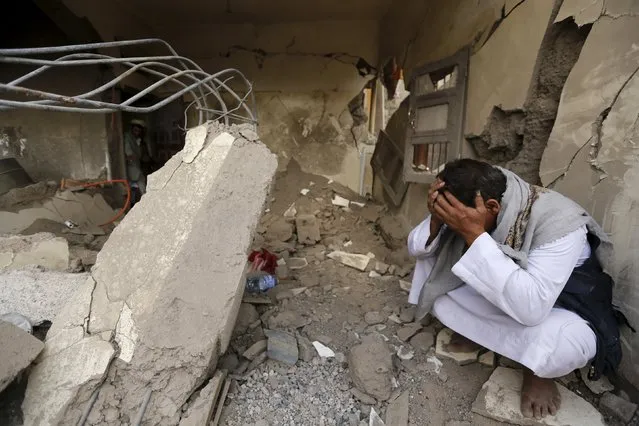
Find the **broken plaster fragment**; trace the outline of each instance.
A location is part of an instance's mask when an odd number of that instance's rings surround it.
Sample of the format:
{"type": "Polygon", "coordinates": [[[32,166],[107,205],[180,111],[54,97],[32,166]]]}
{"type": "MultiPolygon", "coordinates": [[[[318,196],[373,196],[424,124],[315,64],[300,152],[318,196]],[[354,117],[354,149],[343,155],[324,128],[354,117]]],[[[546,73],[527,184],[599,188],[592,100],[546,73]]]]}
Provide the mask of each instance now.
{"type": "Polygon", "coordinates": [[[306,195],[310,192],[310,189],[304,188],[300,190],[300,193],[305,196],[306,195]]]}
{"type": "Polygon", "coordinates": [[[308,262],[306,258],[296,258],[292,257],[288,260],[287,264],[290,270],[294,270],[301,269],[307,266],[308,266],[308,262]]]}
{"type": "Polygon", "coordinates": [[[132,311],[127,304],[124,304],[117,325],[115,339],[120,349],[120,353],[118,358],[128,363],[132,360],[138,336],[137,329],[132,316],[132,311]]]}
{"type": "Polygon", "coordinates": [[[313,341],[312,343],[316,350],[318,354],[321,358],[330,358],[335,357],[335,355],[334,351],[318,341],[313,341]]]}
{"type": "Polygon", "coordinates": [[[295,217],[297,213],[297,211],[295,207],[295,203],[292,203],[289,207],[284,213],[283,216],[286,217],[295,217]]]}
{"type": "Polygon", "coordinates": [[[327,257],[334,260],[338,261],[343,264],[350,267],[357,269],[363,272],[367,270],[366,269],[370,260],[370,257],[360,254],[354,254],[341,251],[335,251],[328,254],[327,257]]]}
{"type": "MultiPolygon", "coordinates": [[[[192,163],[197,156],[203,148],[208,132],[208,125],[201,125],[197,127],[192,129],[188,132],[186,136],[185,143],[183,151],[183,156],[182,161],[186,163],[192,163]]],[[[231,135],[225,134],[229,136],[231,135]]]]}
{"type": "Polygon", "coordinates": [[[348,208],[350,204],[349,200],[340,196],[336,194],[332,200],[332,204],[336,206],[341,207],[348,208]]]}

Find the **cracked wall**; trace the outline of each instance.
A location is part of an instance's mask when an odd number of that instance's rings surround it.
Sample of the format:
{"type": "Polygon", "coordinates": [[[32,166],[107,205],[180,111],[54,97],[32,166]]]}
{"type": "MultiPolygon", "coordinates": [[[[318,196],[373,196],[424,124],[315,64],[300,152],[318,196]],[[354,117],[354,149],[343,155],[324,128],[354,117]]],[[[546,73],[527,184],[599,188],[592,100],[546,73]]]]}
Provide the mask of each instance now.
{"type": "MultiPolygon", "coordinates": [[[[66,113],[24,109],[20,110],[0,111],[0,158],[13,155],[34,180],[58,180],[62,178],[97,178],[105,169],[107,145],[106,119],[104,115],[96,114],[66,113]]],[[[21,3],[19,7],[11,8],[6,17],[7,25],[3,25],[0,31],[0,40],[3,40],[3,47],[19,47],[42,46],[69,43],[66,38],[55,25],[34,6],[29,7],[27,2],[21,3]]],[[[67,95],[80,93],[93,89],[101,77],[99,68],[52,70],[34,80],[27,86],[39,90],[48,90],[67,95]]],[[[18,66],[2,65],[0,73],[0,81],[7,82],[32,69],[18,66]]]]}
{"type": "Polygon", "coordinates": [[[181,53],[194,59],[205,69],[216,70],[231,67],[241,70],[254,84],[258,109],[259,125],[258,132],[262,141],[278,155],[280,170],[285,169],[290,159],[295,159],[306,172],[323,175],[359,191],[361,159],[368,149],[356,140],[352,131],[354,124],[348,105],[374,75],[377,53],[378,25],[376,21],[337,21],[287,22],[263,24],[218,24],[213,32],[210,25],[194,25],[186,32],[177,27],[163,29],[163,37],[181,53]]]}
{"type": "MultiPolygon", "coordinates": [[[[614,297],[634,325],[639,324],[639,192],[639,114],[638,110],[639,98],[639,3],[625,0],[573,1],[565,1],[557,19],[573,16],[579,25],[593,25],[577,62],[564,86],[557,118],[542,159],[540,173],[542,182],[571,197],[589,210],[611,236],[615,247],[614,265],[611,272],[616,284],[614,297]]],[[[639,339],[626,329],[622,334],[624,354],[621,373],[639,388],[639,339]]]]}

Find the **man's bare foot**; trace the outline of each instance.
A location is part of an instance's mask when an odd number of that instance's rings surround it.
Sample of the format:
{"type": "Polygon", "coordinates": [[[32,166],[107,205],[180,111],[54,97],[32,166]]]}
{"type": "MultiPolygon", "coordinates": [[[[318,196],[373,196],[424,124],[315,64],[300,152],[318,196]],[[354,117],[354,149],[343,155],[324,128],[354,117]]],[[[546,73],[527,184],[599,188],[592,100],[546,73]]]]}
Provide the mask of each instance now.
{"type": "Polygon", "coordinates": [[[466,353],[473,352],[479,350],[481,346],[460,334],[455,332],[451,337],[450,341],[445,347],[445,351],[453,353],[466,353]]]}
{"type": "Polygon", "coordinates": [[[548,415],[555,416],[560,407],[561,403],[561,397],[556,384],[553,379],[543,379],[536,376],[530,370],[524,369],[523,383],[521,393],[521,411],[524,417],[540,419],[548,415]]]}

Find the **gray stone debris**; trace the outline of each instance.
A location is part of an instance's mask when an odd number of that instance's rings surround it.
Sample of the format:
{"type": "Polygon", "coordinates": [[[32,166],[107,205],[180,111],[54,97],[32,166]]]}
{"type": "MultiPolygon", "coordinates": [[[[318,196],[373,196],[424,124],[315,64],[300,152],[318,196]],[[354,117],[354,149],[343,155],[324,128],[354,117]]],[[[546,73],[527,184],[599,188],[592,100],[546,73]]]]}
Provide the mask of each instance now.
{"type": "Polygon", "coordinates": [[[410,339],[410,343],[415,349],[420,351],[427,352],[433,345],[435,341],[435,338],[432,331],[428,330],[419,333],[410,339]]]}
{"type": "Polygon", "coordinates": [[[269,328],[274,329],[288,329],[292,330],[303,327],[307,325],[311,322],[309,318],[303,316],[297,312],[292,310],[286,310],[272,316],[268,320],[269,328]]]}
{"type": "Polygon", "coordinates": [[[472,411],[483,416],[506,423],[518,425],[550,425],[555,426],[568,425],[591,426],[601,426],[605,424],[602,416],[591,404],[559,384],[557,385],[562,399],[561,409],[556,416],[549,416],[539,420],[533,420],[523,417],[520,408],[521,388],[523,377],[521,371],[502,367],[498,367],[483,386],[472,406],[472,411]]]}
{"type": "Polygon", "coordinates": [[[20,313],[28,318],[34,326],[46,321],[54,321],[64,305],[87,280],[88,274],[75,274],[60,272],[46,272],[33,269],[20,270],[0,272],[0,315],[12,312],[20,313]]]}
{"type": "Polygon", "coordinates": [[[496,365],[496,356],[494,352],[490,351],[488,351],[479,356],[478,360],[480,364],[490,367],[495,367],[496,365]]]}
{"type": "Polygon", "coordinates": [[[364,319],[365,321],[368,325],[373,325],[380,324],[386,322],[386,317],[383,313],[376,311],[366,312],[364,319]]]}
{"type": "Polygon", "coordinates": [[[607,412],[627,423],[629,423],[633,418],[637,409],[637,405],[607,391],[600,399],[600,406],[607,412]]]}
{"type": "Polygon", "coordinates": [[[380,400],[385,401],[390,397],[392,389],[393,367],[392,354],[383,339],[377,335],[368,335],[363,338],[362,343],[351,348],[350,353],[348,358],[351,377],[355,385],[359,390],[380,400]]]}
{"type": "Polygon", "coordinates": [[[299,358],[299,354],[297,340],[292,334],[278,330],[266,330],[265,333],[268,338],[267,353],[268,358],[290,365],[295,365],[299,358]]]}
{"type": "Polygon", "coordinates": [[[303,336],[298,336],[298,347],[299,359],[305,362],[311,362],[316,355],[316,351],[313,345],[309,339],[303,336]]]}
{"type": "Polygon", "coordinates": [[[28,266],[40,266],[52,271],[66,271],[69,266],[69,249],[67,240],[50,233],[38,233],[33,235],[0,236],[0,271],[10,269],[18,269],[28,266]]]}
{"type": "Polygon", "coordinates": [[[405,391],[398,397],[394,400],[390,401],[386,411],[385,422],[385,426],[408,426],[409,402],[409,392],[405,391]]]}
{"type": "Polygon", "coordinates": [[[383,275],[387,273],[389,269],[389,265],[385,263],[380,261],[376,261],[375,264],[375,271],[383,275]]]}
{"type": "Polygon", "coordinates": [[[401,310],[399,318],[404,323],[409,323],[413,321],[414,321],[415,315],[415,308],[416,307],[412,306],[411,307],[403,308],[401,310]]]}
{"type": "Polygon", "coordinates": [[[234,334],[239,335],[244,334],[248,329],[251,324],[260,319],[259,314],[256,309],[252,304],[248,303],[241,303],[240,307],[238,312],[237,319],[235,326],[234,334]]]}
{"type": "Polygon", "coordinates": [[[253,361],[258,355],[267,350],[267,340],[265,339],[257,342],[250,346],[247,350],[243,352],[242,356],[247,359],[253,361]]]}
{"type": "Polygon", "coordinates": [[[401,328],[397,331],[397,335],[400,340],[405,342],[415,335],[423,328],[421,324],[417,323],[413,323],[405,326],[401,328]]]}
{"type": "Polygon", "coordinates": [[[226,132],[222,125],[206,124],[207,132],[189,131],[184,152],[197,152],[191,163],[183,162],[183,152],[173,156],[164,167],[149,177],[147,193],[115,229],[101,251],[91,273],[92,278],[62,309],[47,336],[45,349],[31,373],[22,407],[25,424],[77,424],[93,392],[108,378],[109,386],[102,386],[91,413],[92,418],[104,418],[103,425],[118,426],[121,418],[134,419],[148,389],[162,389],[152,394],[144,421],[156,425],[176,425],[179,421],[184,404],[216,365],[218,354],[227,351],[242,298],[246,258],[277,164],[276,158],[263,144],[249,142],[226,132]],[[205,142],[195,140],[193,135],[207,133],[205,142]]]}
{"type": "Polygon", "coordinates": [[[280,241],[284,242],[290,240],[293,235],[294,228],[292,224],[288,222],[283,218],[280,218],[271,223],[265,235],[265,239],[268,241],[280,241]]]}
{"type": "Polygon", "coordinates": [[[377,403],[376,399],[371,396],[370,396],[356,388],[351,388],[350,391],[356,399],[360,401],[365,404],[371,405],[375,405],[377,403]]]}
{"type": "Polygon", "coordinates": [[[319,225],[318,221],[314,215],[306,214],[298,215],[295,220],[297,233],[298,237],[298,242],[304,244],[315,244],[321,240],[319,225]]]}
{"type": "Polygon", "coordinates": [[[42,342],[30,334],[13,324],[4,321],[0,321],[0,392],[6,388],[13,380],[20,373],[32,363],[45,346],[42,342]]]}

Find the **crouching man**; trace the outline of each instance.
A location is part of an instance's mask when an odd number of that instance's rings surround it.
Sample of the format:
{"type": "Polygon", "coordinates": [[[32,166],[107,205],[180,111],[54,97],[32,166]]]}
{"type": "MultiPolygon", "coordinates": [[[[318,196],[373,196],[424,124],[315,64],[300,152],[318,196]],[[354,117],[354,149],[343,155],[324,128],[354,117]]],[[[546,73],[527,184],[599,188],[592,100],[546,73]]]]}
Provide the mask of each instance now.
{"type": "Polygon", "coordinates": [[[479,345],[518,362],[526,367],[521,395],[522,415],[538,418],[556,414],[561,404],[560,395],[553,379],[590,364],[590,377],[596,379],[617,369],[621,359],[618,321],[626,318],[612,306],[612,279],[605,273],[612,251],[611,243],[599,225],[577,204],[556,192],[529,184],[510,171],[474,160],[464,159],[448,163],[430,188],[428,202],[431,215],[412,231],[408,240],[409,251],[417,260],[409,301],[417,306],[417,317],[420,321],[430,312],[455,333],[449,351],[466,351],[479,345]]]}

